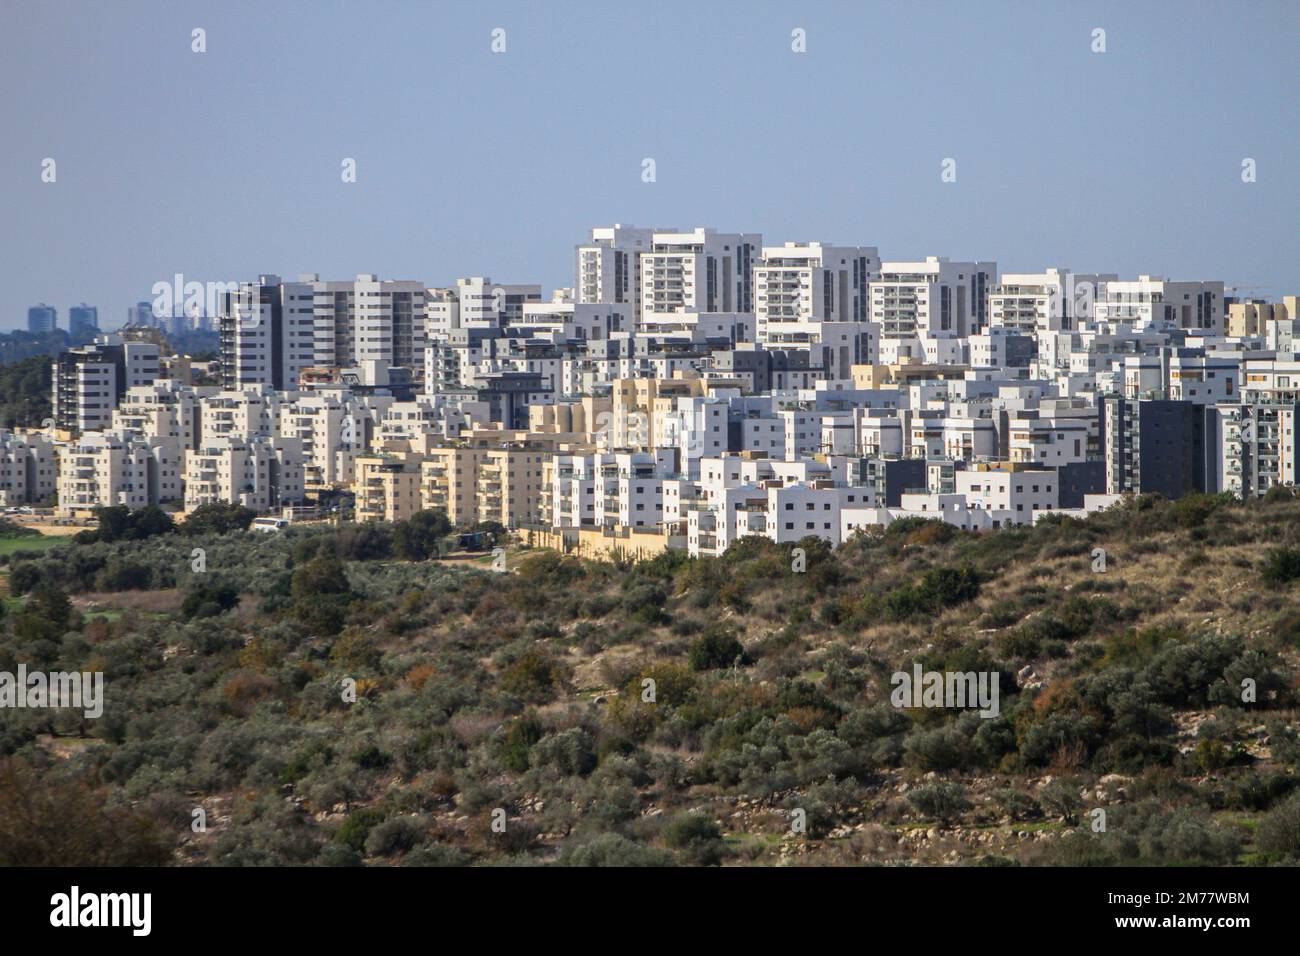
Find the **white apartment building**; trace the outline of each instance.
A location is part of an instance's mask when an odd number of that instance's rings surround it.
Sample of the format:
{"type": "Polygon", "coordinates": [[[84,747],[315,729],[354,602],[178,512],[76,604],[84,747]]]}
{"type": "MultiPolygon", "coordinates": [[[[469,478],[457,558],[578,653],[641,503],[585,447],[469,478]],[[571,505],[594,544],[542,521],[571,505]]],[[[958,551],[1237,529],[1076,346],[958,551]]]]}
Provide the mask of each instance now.
{"type": "Polygon", "coordinates": [[[196,445],[208,445],[220,438],[246,439],[256,436],[274,436],[279,434],[282,410],[290,396],[264,385],[233,390],[225,390],[206,397],[201,404],[199,437],[196,445]]]}
{"type": "Polygon", "coordinates": [[[229,390],[249,385],[263,385],[279,390],[297,390],[302,371],[314,365],[316,357],[316,316],[315,291],[312,282],[282,282],[276,275],[263,275],[255,282],[242,283],[237,291],[225,293],[218,319],[221,339],[221,362],[223,386],[229,390]]]}
{"type": "Polygon", "coordinates": [[[1163,326],[1186,329],[1208,330],[1221,335],[1224,329],[1224,284],[1220,281],[1174,281],[1143,275],[1136,280],[1110,280],[1097,299],[1094,309],[1094,322],[1113,324],[1130,324],[1137,330],[1163,326]]]}
{"type": "Polygon", "coordinates": [[[347,365],[356,366],[368,361],[413,368],[422,364],[426,333],[425,318],[425,289],[422,282],[405,280],[380,280],[375,274],[359,274],[355,283],[355,313],[351,351],[347,365]]]}
{"type": "Polygon", "coordinates": [[[592,229],[590,242],[576,246],[575,301],[581,304],[625,305],[629,307],[633,327],[639,327],[642,315],[641,255],[651,249],[655,229],[616,224],[610,227],[597,227],[592,229]]]}
{"type": "Polygon", "coordinates": [[[58,465],[54,445],[41,433],[16,433],[7,429],[0,429],[0,504],[6,507],[40,502],[57,491],[58,465]]]}
{"type": "Polygon", "coordinates": [[[201,429],[202,396],[214,393],[214,388],[197,389],[165,379],[146,385],[139,385],[128,389],[112,416],[111,431],[129,430],[147,438],[171,438],[176,440],[183,452],[196,446],[201,429]]]}
{"type": "Polygon", "coordinates": [[[761,239],[760,234],[719,233],[712,229],[700,227],[690,232],[657,231],[653,233],[651,250],[641,255],[641,316],[643,320],[651,313],[669,313],[681,311],[712,312],[754,312],[753,269],[760,253],[761,239]]]}
{"type": "Polygon", "coordinates": [[[636,329],[638,333],[663,339],[679,340],[701,343],[711,340],[724,340],[732,344],[753,342],[755,338],[755,316],[751,313],[729,312],[700,312],[687,310],[670,313],[650,313],[643,316],[636,329]]]}
{"type": "Polygon", "coordinates": [[[729,447],[729,424],[730,402],[725,398],[693,396],[676,398],[674,407],[662,418],[662,447],[679,449],[681,470],[687,477],[698,477],[701,458],[725,453],[729,447]]]}
{"type": "Polygon", "coordinates": [[[719,554],[745,536],[761,536],[782,544],[794,544],[807,537],[816,537],[836,546],[843,540],[843,515],[845,511],[875,507],[875,492],[872,488],[844,486],[829,478],[815,478],[806,482],[793,478],[770,477],[719,489],[716,493],[716,504],[708,510],[697,508],[686,511],[687,550],[693,556],[719,554]]]}
{"type": "Polygon", "coordinates": [[[281,409],[279,436],[299,439],[301,448],[304,488],[312,492],[342,486],[352,480],[354,456],[364,450],[356,445],[360,417],[369,422],[369,416],[350,401],[334,395],[303,394],[281,409]]]}
{"type": "Polygon", "coordinates": [[[1095,302],[1103,294],[1109,282],[1117,279],[1117,275],[1076,273],[1064,268],[1049,268],[1041,273],[1006,273],[989,294],[989,321],[991,327],[1012,329],[1028,333],[1069,330],[1093,318],[1095,302]]]}
{"type": "Polygon", "coordinates": [[[1090,425],[1084,419],[1012,418],[1008,430],[1008,460],[1017,463],[1037,463],[1049,466],[1057,466],[1086,461],[1089,447],[1090,425]]]}
{"type": "Polygon", "coordinates": [[[937,416],[917,416],[912,418],[909,431],[910,439],[907,451],[909,456],[915,458],[944,458],[969,461],[978,458],[990,458],[996,454],[997,444],[996,428],[991,420],[937,416]]]}
{"type": "Polygon", "coordinates": [[[853,410],[856,453],[863,457],[902,457],[904,453],[906,428],[902,419],[896,414],[883,414],[877,410],[866,408],[858,408],[853,410]]]}
{"type": "Polygon", "coordinates": [[[603,527],[658,528],[664,523],[664,483],[672,474],[674,456],[668,451],[653,452],[623,452],[567,455],[555,455],[548,469],[549,487],[544,499],[545,518],[552,527],[603,527]]]}
{"type": "Polygon", "coordinates": [[[871,280],[871,320],[880,324],[882,340],[909,340],[924,332],[934,336],[964,337],[987,326],[988,291],[997,282],[997,266],[995,262],[952,262],[945,258],[931,256],[922,261],[890,261],[881,263],[879,279],[871,280]]]}
{"type": "Polygon", "coordinates": [[[87,512],[95,508],[125,505],[133,509],[180,500],[182,494],[181,453],[178,440],[170,438],[144,438],[134,433],[125,432],[88,432],[58,450],[58,513],[65,515],[87,512]]]}
{"type": "Polygon", "coordinates": [[[870,281],[880,278],[880,260],[876,247],[840,247],[814,242],[803,244],[788,242],[781,246],[763,247],[761,260],[754,267],[754,309],[756,316],[756,340],[764,346],[782,345],[808,346],[821,343],[822,323],[860,323],[869,320],[870,281]]]}
{"type": "MultiPolygon", "coordinates": [[[[1038,512],[1056,510],[1059,505],[1059,479],[1055,470],[1011,470],[990,468],[986,469],[956,470],[953,475],[956,494],[963,496],[970,507],[992,512],[1005,512],[1012,524],[1032,524],[1038,512]]],[[[903,494],[903,507],[908,509],[911,495],[903,494]]]]}
{"type": "Polygon", "coordinates": [[[427,330],[426,300],[429,292],[422,282],[406,280],[380,280],[376,274],[360,273],[352,280],[321,280],[318,274],[302,274],[298,282],[311,288],[313,321],[313,366],[324,368],[356,367],[368,361],[395,366],[418,367],[422,362],[427,330]]]}
{"type": "Polygon", "coordinates": [[[622,306],[600,303],[577,303],[570,301],[553,301],[548,303],[526,302],[519,317],[511,326],[513,330],[533,332],[536,337],[544,337],[554,342],[566,342],[609,339],[615,332],[633,330],[633,309],[630,303],[622,306]]]}
{"type": "Polygon", "coordinates": [[[454,288],[426,288],[425,293],[425,319],[426,337],[443,337],[453,329],[460,328],[460,311],[458,290],[454,288]]]}
{"type": "Polygon", "coordinates": [[[488,277],[458,278],[456,292],[459,308],[460,328],[504,328],[516,323],[522,318],[524,305],[529,302],[540,303],[542,299],[540,285],[495,283],[488,277]]]}
{"type": "Polygon", "coordinates": [[[280,437],[226,437],[207,442],[197,451],[187,457],[185,472],[184,499],[187,512],[209,503],[233,503],[261,512],[270,512],[304,501],[304,487],[301,443],[298,438],[280,437]]]}

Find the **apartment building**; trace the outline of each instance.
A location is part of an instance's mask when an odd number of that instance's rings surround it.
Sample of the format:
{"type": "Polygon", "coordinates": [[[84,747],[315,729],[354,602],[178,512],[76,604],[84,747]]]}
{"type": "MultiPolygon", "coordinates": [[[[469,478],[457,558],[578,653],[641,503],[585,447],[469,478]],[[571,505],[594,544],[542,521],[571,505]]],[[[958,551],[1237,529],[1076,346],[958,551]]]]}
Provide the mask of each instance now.
{"type": "Polygon", "coordinates": [[[989,291],[989,321],[991,327],[1011,329],[1029,334],[1075,329],[1082,322],[1092,321],[1097,296],[1104,293],[1110,281],[1117,280],[1118,275],[1076,273],[1064,268],[1049,268],[1041,273],[1008,273],[989,291]]]}
{"type": "Polygon", "coordinates": [[[456,291],[461,328],[506,328],[522,319],[525,304],[542,302],[541,287],[537,285],[496,283],[487,277],[458,278],[456,291]]]}
{"type": "Polygon", "coordinates": [[[1207,490],[1229,492],[1241,498],[1261,497],[1274,487],[1295,486],[1300,475],[1300,458],[1297,454],[1296,427],[1300,403],[1257,402],[1253,403],[1223,403],[1210,410],[1206,442],[1213,456],[1214,478],[1207,482],[1207,490]]]}
{"type": "Polygon", "coordinates": [[[182,495],[181,451],[177,440],[170,438],[145,438],[131,432],[98,431],[86,433],[58,449],[58,513],[64,516],[86,514],[96,508],[124,505],[133,509],[179,501],[182,495]]]}
{"type": "Polygon", "coordinates": [[[280,433],[282,411],[289,395],[263,385],[222,391],[206,396],[201,405],[198,445],[209,445],[222,438],[242,439],[257,436],[274,436],[280,433]]]}
{"type": "Polygon", "coordinates": [[[690,232],[656,231],[652,234],[651,249],[641,255],[641,318],[653,313],[668,313],[684,311],[707,312],[754,312],[753,270],[761,249],[760,234],[720,233],[702,226],[690,232]]]}
{"type": "Polygon", "coordinates": [[[174,438],[183,452],[195,449],[201,433],[202,398],[216,390],[210,388],[200,391],[165,379],[145,385],[137,385],[126,390],[112,416],[111,429],[115,431],[131,431],[148,438],[174,438]]]}
{"type": "Polygon", "coordinates": [[[284,283],[276,275],[263,275],[255,282],[244,282],[237,291],[224,293],[218,320],[221,345],[221,371],[223,388],[235,389],[251,385],[261,385],[284,391],[297,390],[302,372],[316,364],[316,308],[313,281],[284,283]]]}
{"type": "Polygon", "coordinates": [[[782,345],[808,346],[822,343],[823,323],[864,323],[870,319],[870,281],[880,278],[880,260],[876,247],[842,247],[813,242],[802,244],[788,241],[783,246],[763,247],[761,258],[754,268],[754,310],[756,314],[756,341],[763,346],[782,345]]]}
{"type": "Polygon", "coordinates": [[[907,452],[910,457],[927,459],[938,458],[965,460],[993,457],[996,453],[998,439],[995,424],[990,420],[928,415],[914,417],[906,434],[910,435],[907,452]]]}
{"type": "Polygon", "coordinates": [[[1224,328],[1224,283],[1217,281],[1174,281],[1143,275],[1136,280],[1111,279],[1097,297],[1094,308],[1094,321],[1108,324],[1129,324],[1139,330],[1154,326],[1201,330],[1222,334],[1224,328]]]}
{"type": "Polygon", "coordinates": [[[260,512],[272,512],[287,506],[303,504],[305,497],[301,441],[294,437],[246,436],[232,435],[204,440],[198,450],[186,456],[184,479],[184,503],[187,511],[212,503],[236,504],[260,512]]]}
{"type": "Polygon", "coordinates": [[[369,447],[369,436],[373,422],[369,414],[356,403],[336,395],[322,394],[302,394],[281,409],[279,419],[279,434],[283,437],[293,437],[301,442],[304,483],[305,491],[314,493],[347,485],[353,480],[353,456],[369,447]]]}
{"type": "Polygon", "coordinates": [[[664,522],[665,482],[672,480],[675,457],[669,450],[656,452],[617,452],[582,454],[557,454],[545,464],[546,491],[542,504],[542,520],[557,528],[659,528],[664,522]]]}
{"type": "Polygon", "coordinates": [[[633,327],[640,328],[642,313],[642,254],[651,250],[656,230],[617,224],[610,227],[592,228],[590,242],[576,246],[575,301],[580,304],[625,305],[629,307],[633,327]]]}
{"type": "Polygon", "coordinates": [[[378,521],[394,522],[406,520],[421,509],[421,461],[413,456],[380,453],[368,453],[357,456],[354,460],[355,517],[359,522],[378,521]]]}
{"type": "MultiPolygon", "coordinates": [[[[930,256],[921,261],[887,261],[880,264],[880,277],[870,282],[871,320],[880,324],[882,339],[898,341],[913,339],[922,334],[963,337],[983,329],[988,323],[988,292],[997,282],[997,266],[995,262],[953,262],[943,257],[930,256]]],[[[903,356],[920,357],[919,353],[908,351],[903,356]]]]}
{"type": "Polygon", "coordinates": [[[53,414],[55,426],[75,434],[111,427],[113,411],[128,389],[154,382],[160,375],[160,348],[152,342],[126,340],[116,335],[100,336],[93,344],[63,351],[53,362],[53,414]]]}
{"type": "Polygon", "coordinates": [[[1188,493],[1207,490],[1206,407],[1188,401],[1150,400],[1132,400],[1116,395],[1107,395],[1101,401],[1102,447],[1106,470],[1105,492],[1109,494],[1154,493],[1173,499],[1188,493]]]}
{"type": "Polygon", "coordinates": [[[14,432],[8,429],[0,429],[0,504],[7,507],[41,502],[57,492],[58,468],[55,446],[42,434],[14,432]]]}
{"type": "MultiPolygon", "coordinates": [[[[1032,524],[1038,513],[1054,510],[1059,507],[1059,477],[1055,469],[1032,469],[1009,463],[998,463],[986,465],[975,465],[967,469],[953,471],[954,492],[964,497],[968,506],[1005,515],[1004,521],[1015,524],[1032,524]]],[[[909,496],[903,495],[905,509],[909,496]]]]}

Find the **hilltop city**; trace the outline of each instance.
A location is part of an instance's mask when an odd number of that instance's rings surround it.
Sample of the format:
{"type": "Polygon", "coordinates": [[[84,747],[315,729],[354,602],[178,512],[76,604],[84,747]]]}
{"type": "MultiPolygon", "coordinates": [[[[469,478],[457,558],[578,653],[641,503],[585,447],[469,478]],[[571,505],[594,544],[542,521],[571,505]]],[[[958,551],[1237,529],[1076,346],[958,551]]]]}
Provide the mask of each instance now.
{"type": "MultiPolygon", "coordinates": [[[[544,298],[540,286],[472,277],[445,288],[364,274],[345,280],[269,275],[197,289],[189,318],[177,318],[183,276],[155,287],[167,305],[140,303],[119,332],[101,336],[93,307],[72,309],[71,320],[88,344],[68,348],[53,360],[53,416],[41,427],[1,432],[0,503],[12,508],[47,503],[61,519],[85,518],[107,505],[187,511],[227,501],[282,522],[337,516],[397,522],[421,510],[441,509],[455,526],[496,523],[536,544],[586,556],[716,555],[751,534],[784,543],[815,536],[837,546],[863,530],[911,517],[937,518],[967,531],[1031,524],[1046,514],[1101,511],[1127,494],[1221,492],[1248,499],[1296,481],[1300,298],[1258,299],[1220,281],[1083,273],[1059,266],[1028,274],[1001,273],[993,261],[882,260],[876,247],[787,242],[768,246],[759,234],[614,226],[597,228],[575,250],[574,285],[544,298]],[[219,332],[219,359],[206,362],[168,351],[164,338],[141,333],[180,325],[219,332]]],[[[53,330],[58,313],[42,305],[29,312],[29,331],[53,330]]]]}

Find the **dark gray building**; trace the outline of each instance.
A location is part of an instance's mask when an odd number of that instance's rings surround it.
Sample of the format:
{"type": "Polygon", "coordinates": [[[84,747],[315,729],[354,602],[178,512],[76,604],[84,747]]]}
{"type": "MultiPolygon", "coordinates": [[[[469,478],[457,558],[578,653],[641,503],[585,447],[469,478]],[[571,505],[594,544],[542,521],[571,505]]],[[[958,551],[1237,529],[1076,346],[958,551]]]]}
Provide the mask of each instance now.
{"type": "Polygon", "coordinates": [[[1105,471],[1105,492],[1111,494],[1136,493],[1157,493],[1174,500],[1188,493],[1207,491],[1206,406],[1186,401],[1156,400],[1136,400],[1110,395],[1102,398],[1100,427],[1105,471]]]}

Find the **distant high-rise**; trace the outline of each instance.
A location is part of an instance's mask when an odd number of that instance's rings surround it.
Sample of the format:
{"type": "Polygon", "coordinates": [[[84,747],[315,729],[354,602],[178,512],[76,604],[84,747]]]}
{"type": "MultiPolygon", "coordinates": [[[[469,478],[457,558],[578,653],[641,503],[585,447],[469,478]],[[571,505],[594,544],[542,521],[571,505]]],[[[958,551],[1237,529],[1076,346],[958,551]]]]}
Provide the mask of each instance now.
{"type": "Polygon", "coordinates": [[[126,325],[136,327],[151,327],[156,324],[153,315],[153,304],[148,301],[141,301],[134,305],[129,307],[126,325]]]}
{"type": "Polygon", "coordinates": [[[74,306],[69,309],[69,332],[74,338],[80,336],[94,336],[98,331],[97,308],[83,303],[79,306],[74,306]]]}
{"type": "Polygon", "coordinates": [[[57,327],[57,308],[42,303],[28,309],[27,328],[30,333],[44,333],[54,331],[57,327]]]}

